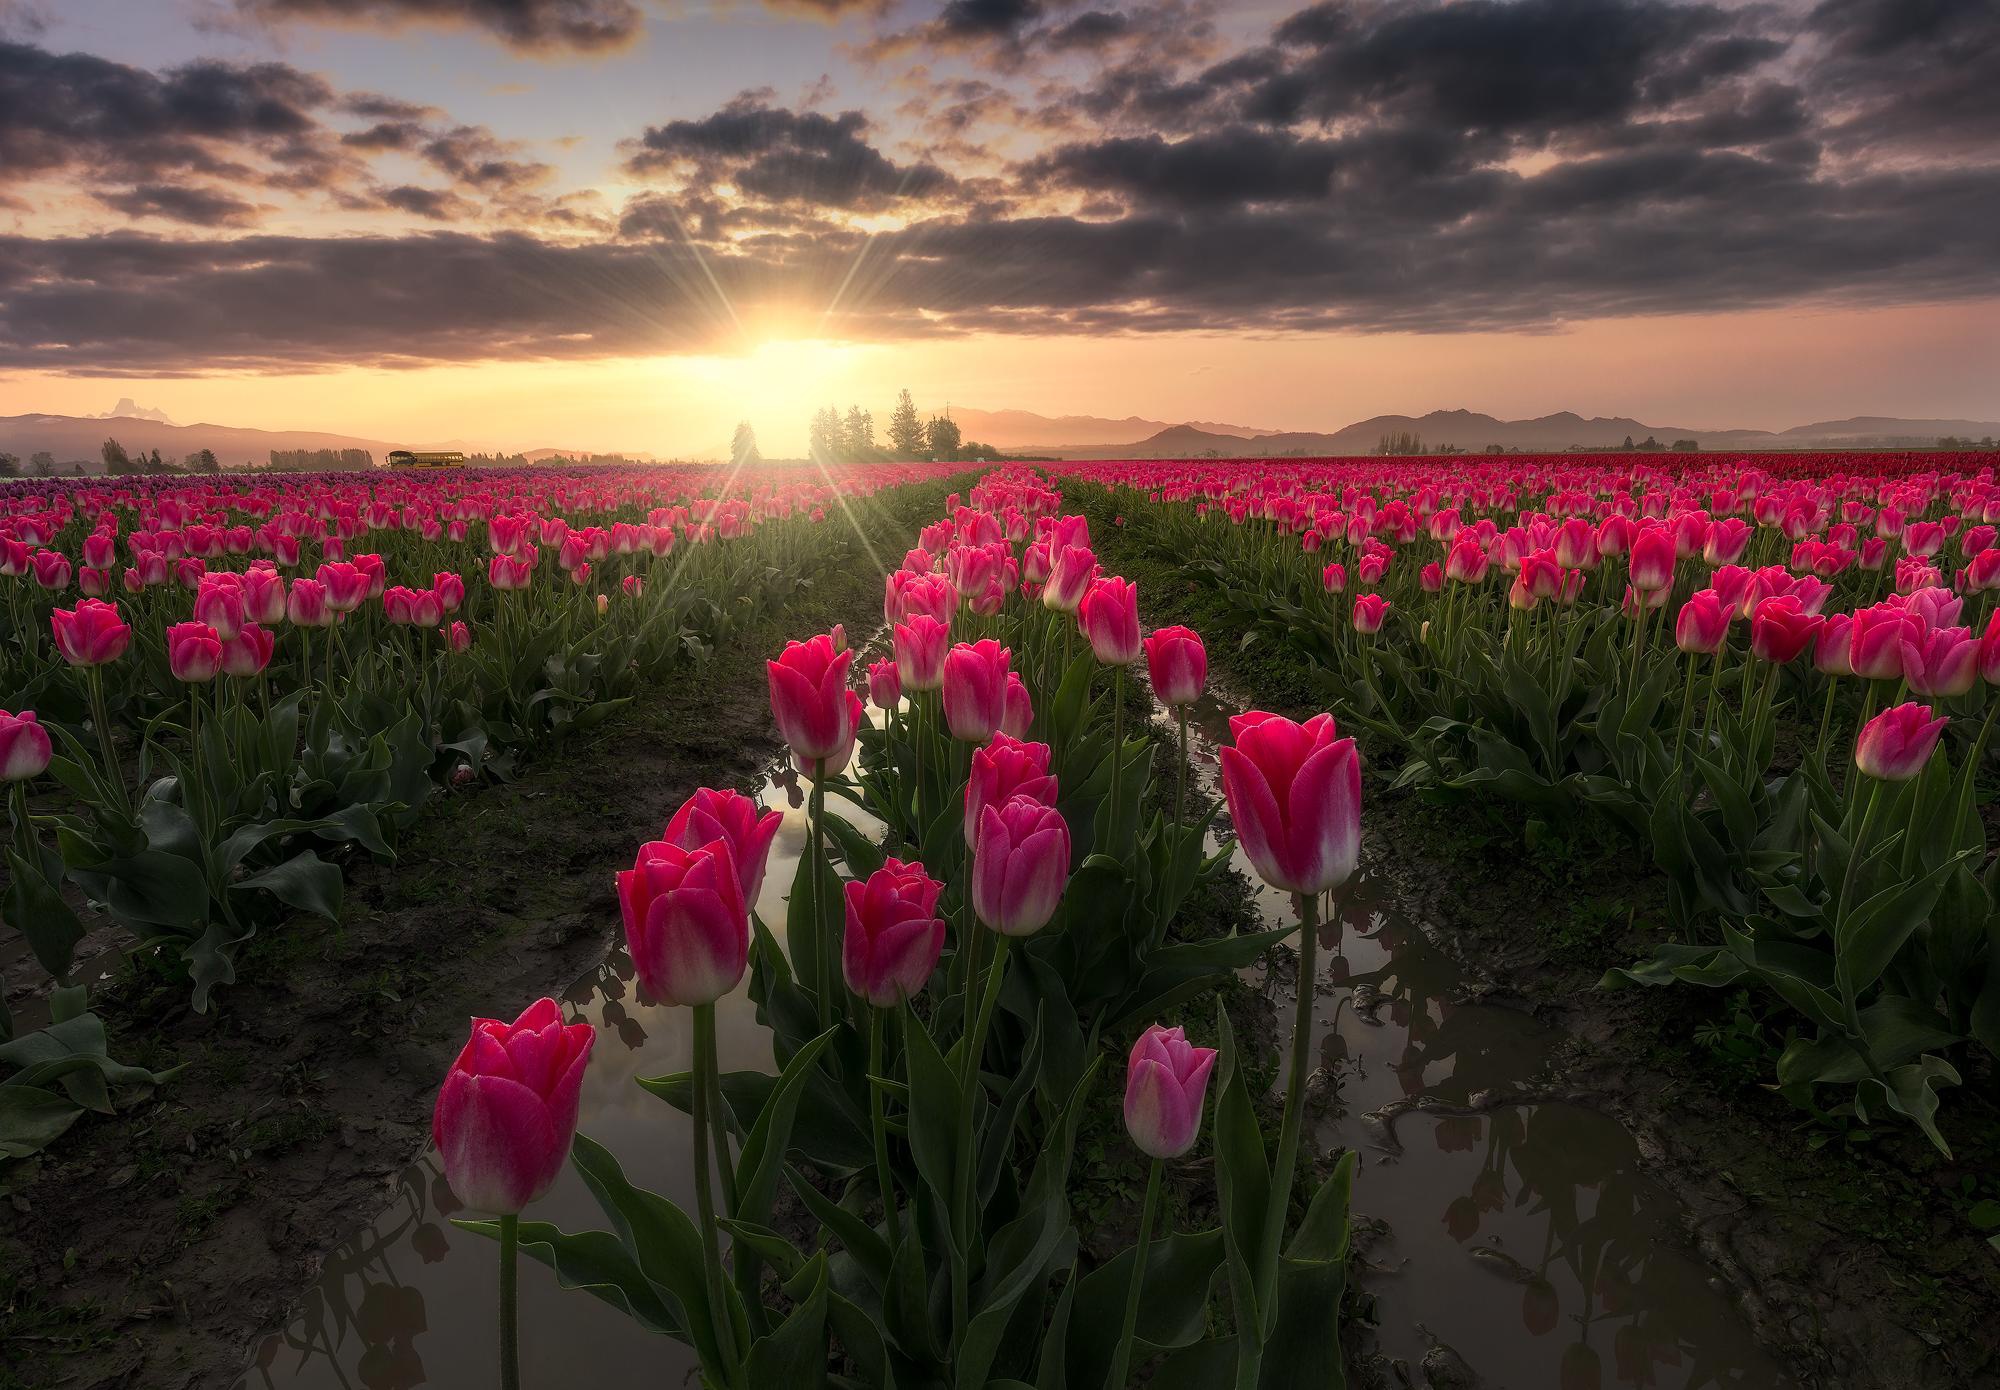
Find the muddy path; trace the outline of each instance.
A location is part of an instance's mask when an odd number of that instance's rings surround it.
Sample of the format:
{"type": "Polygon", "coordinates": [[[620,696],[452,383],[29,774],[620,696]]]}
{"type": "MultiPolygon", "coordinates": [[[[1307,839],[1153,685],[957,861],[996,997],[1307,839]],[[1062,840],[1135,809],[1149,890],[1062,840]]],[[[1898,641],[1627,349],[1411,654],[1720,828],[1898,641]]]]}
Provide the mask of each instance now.
{"type": "MultiPolygon", "coordinates": [[[[1366,792],[1361,876],[1453,967],[1452,1006],[1510,1005],[1547,1027],[1552,1042],[1534,1090],[1616,1119],[1632,1136],[1641,1175],[1675,1198],[1683,1233],[1760,1341],[1802,1386],[1860,1389],[2000,1386],[2000,1260],[1969,1217],[1977,1202],[2000,1195],[2000,1087],[1992,1075],[1972,1075],[1948,1096],[1943,1123],[1955,1156],[1946,1160],[1911,1130],[1817,1121],[1761,1087],[1782,1039],[1782,1020],[1740,1022],[1734,996],[1689,988],[1606,993],[1595,986],[1606,967],[1642,958],[1663,933],[1665,892],[1642,847],[1608,827],[1589,825],[1528,854],[1518,822],[1463,807],[1445,809],[1371,783],[1366,792]]],[[[1259,707],[1301,716],[1329,707],[1309,663],[1263,642],[1239,650],[1214,594],[1173,557],[1154,555],[1116,525],[1110,496],[1084,487],[1066,501],[1089,514],[1100,560],[1139,584],[1147,624],[1183,622],[1208,634],[1217,681],[1259,707]]],[[[1394,1307],[1377,1307],[1381,1326],[1354,1338],[1357,1377],[1398,1383],[1374,1356],[1405,1333],[1390,1325],[1394,1307]]],[[[1663,1368],[1603,1366],[1603,1384],[1669,1383],[1663,1368]]],[[[1357,1217],[1372,1217],[1364,1181],[1356,1184],[1357,1217]]]]}
{"type": "Polygon", "coordinates": [[[865,633],[880,620],[880,556],[892,565],[942,505],[947,486],[927,483],[883,494],[862,511],[865,534],[776,620],[736,632],[708,664],[679,673],[589,740],[541,757],[515,782],[439,797],[391,866],[363,866],[350,877],[341,927],[291,923],[261,934],[218,1010],[194,1016],[179,991],[150,988],[126,972],[112,987],[113,1055],[186,1069],[148,1100],[114,1117],[86,1116],[49,1155],[9,1171],[0,1232],[0,1387],[215,1387],[235,1382],[256,1339],[283,1326],[332,1249],[394,1198],[400,1176],[427,1144],[434,1090],[474,1014],[510,1016],[539,994],[559,992],[603,959],[618,918],[611,873],[699,785],[753,787],[777,751],[762,662],[786,639],[839,622],[865,633]]]}

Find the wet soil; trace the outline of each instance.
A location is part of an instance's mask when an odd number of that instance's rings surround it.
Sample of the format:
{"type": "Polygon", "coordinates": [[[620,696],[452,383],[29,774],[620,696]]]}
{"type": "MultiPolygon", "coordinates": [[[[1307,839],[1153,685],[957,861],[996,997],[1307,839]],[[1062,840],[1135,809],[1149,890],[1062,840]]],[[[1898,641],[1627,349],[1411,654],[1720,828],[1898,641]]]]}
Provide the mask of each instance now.
{"type": "Polygon", "coordinates": [[[785,639],[838,622],[865,632],[879,620],[880,574],[868,551],[895,558],[940,510],[947,485],[927,483],[884,494],[865,510],[867,533],[777,620],[734,633],[710,661],[655,689],[593,738],[541,759],[515,782],[439,797],[389,866],[362,865],[350,878],[341,927],[294,921],[261,934],[214,1013],[190,1014],[182,991],[122,973],[101,1010],[113,1023],[112,1053],[124,1060],[187,1067],[150,1099],[113,1117],[86,1116],[50,1154],[7,1172],[0,1228],[0,1387],[212,1387],[234,1383],[260,1337],[284,1325],[333,1248],[403,1191],[408,1167],[426,1145],[434,1090],[474,1014],[511,1016],[537,995],[558,991],[603,960],[618,919],[611,873],[699,785],[753,787],[776,753],[762,660],[785,639]]]}
{"type": "MultiPolygon", "coordinates": [[[[1636,1144],[1639,1174],[1677,1198],[1683,1232],[1763,1344],[1801,1385],[1841,1390],[2000,1386],[2000,1259],[1969,1218],[1976,1201],[2000,1194],[2000,1091],[1989,1071],[1946,1093],[1940,1122],[1956,1156],[1946,1160],[1912,1129],[1811,1117],[1764,1088],[1786,1020],[1759,1014],[1760,1001],[1691,988],[1603,992],[1595,984],[1606,968],[1643,958],[1665,934],[1664,888],[1640,844],[1595,821],[1539,837],[1531,851],[1522,818],[1465,805],[1448,808],[1369,784],[1361,870],[1462,974],[1455,1005],[1510,1004],[1549,1027],[1558,1040],[1540,1077],[1545,1091],[1622,1122],[1636,1144]],[[1750,1039],[1747,1063],[1707,1040],[1718,1028],[1750,1039]]],[[[1100,560],[1139,584],[1147,623],[1183,622],[1213,636],[1231,627],[1215,595],[1173,557],[1154,555],[1116,526],[1109,495],[1082,487],[1067,502],[1090,514],[1100,560]]],[[[1265,708],[1299,716],[1327,708],[1327,692],[1308,662],[1275,646],[1211,641],[1216,680],[1265,708]]],[[[1362,1382],[1396,1383],[1380,1354],[1402,1330],[1384,1325],[1350,1343],[1352,1368],[1362,1382]]],[[[1641,1359],[1628,1367],[1574,1366],[1577,1384],[1670,1382],[1641,1359]]],[[[1434,1378],[1428,1357],[1410,1383],[1458,1384],[1459,1358],[1444,1357],[1434,1378]]],[[[1357,1215],[1371,1215],[1363,1181],[1357,1183],[1357,1215]]]]}

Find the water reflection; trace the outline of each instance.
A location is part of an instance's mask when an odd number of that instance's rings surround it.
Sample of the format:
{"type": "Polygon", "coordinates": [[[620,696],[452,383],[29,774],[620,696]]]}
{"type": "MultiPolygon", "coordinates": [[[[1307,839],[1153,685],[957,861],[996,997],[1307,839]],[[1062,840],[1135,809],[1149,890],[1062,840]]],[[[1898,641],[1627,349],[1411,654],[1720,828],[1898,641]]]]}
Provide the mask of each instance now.
{"type": "MultiPolygon", "coordinates": [[[[1525,1012],[1463,1001],[1463,973],[1363,874],[1324,923],[1314,1023],[1315,1092],[1328,1100],[1316,1131],[1322,1147],[1361,1150],[1355,1210],[1388,1224],[1389,1237],[1370,1251],[1379,1351],[1413,1368],[1448,1344],[1488,1383],[1523,1390],[1725,1386],[1759,1390],[1788,1383],[1680,1242],[1681,1206],[1643,1174],[1635,1143],[1613,1119],[1562,1101],[1526,1104],[1558,1038],[1525,1012]]],[[[497,1378],[493,1313],[497,1275],[496,1247],[448,1224],[457,1205],[429,1157],[404,1171],[388,1208],[364,1233],[335,1252],[293,1323],[260,1345],[238,1390],[489,1385],[497,1378]]],[[[689,1011],[659,1008],[641,996],[622,948],[565,992],[564,1012],[600,1030],[582,1101],[582,1129],[614,1150],[634,1181],[692,1206],[686,1118],[632,1082],[690,1066],[689,1011]]],[[[583,1385],[636,1374],[648,1385],[694,1384],[693,1355],[584,1294],[564,1292],[538,1262],[521,1263],[523,1371],[528,1384],[583,1385]]],[[[785,815],[757,910],[782,940],[783,902],[805,842],[804,789],[787,769],[768,780],[761,799],[785,815]]],[[[723,1068],[769,1068],[769,1043],[743,990],[717,1006],[723,1068]]],[[[597,1206],[571,1171],[532,1213],[572,1229],[602,1225],[597,1206]]],[[[1226,708],[1210,700],[1194,712],[1196,783],[1213,796],[1217,739],[1227,739],[1226,708]]],[[[1289,898],[1259,885],[1256,904],[1267,922],[1294,920],[1289,898]]],[[[1290,981],[1253,972],[1284,1020],[1292,1014],[1290,981]]],[[[839,812],[871,835],[882,827],[844,802],[839,812]]]]}
{"type": "MultiPolygon", "coordinates": [[[[1606,1386],[1775,1388],[1789,1383],[1680,1239],[1682,1206],[1643,1174],[1636,1144],[1614,1119],[1568,1102],[1506,1103],[1535,1091],[1560,1036],[1521,1010],[1464,1001],[1465,973],[1393,905],[1387,886],[1363,873],[1343,889],[1338,912],[1323,917],[1314,1016],[1315,1098],[1327,1101],[1315,1132],[1324,1150],[1353,1147],[1364,1155],[1353,1192],[1356,1212],[1387,1224],[1389,1235],[1368,1256],[1384,1273],[1366,1281],[1376,1300],[1378,1351],[1408,1364],[1414,1383],[1424,1384],[1418,1365],[1442,1342],[1488,1384],[1585,1390],[1606,1386]]],[[[1193,709],[1191,759],[1204,792],[1217,797],[1215,741],[1228,738],[1228,708],[1210,698],[1193,709]]],[[[1285,1021],[1297,996],[1288,974],[1251,971],[1285,1021]]],[[[1260,887],[1259,912],[1273,923],[1297,919],[1288,896],[1260,887]]],[[[1254,882],[1256,877],[1240,853],[1235,866],[1254,882]]]]}
{"type": "MultiPolygon", "coordinates": [[[[366,1231],[334,1252],[291,1325],[260,1343],[238,1390],[403,1389],[428,1385],[453,1387],[496,1384],[497,1246],[448,1224],[458,1207],[431,1154],[402,1172],[391,1205],[366,1231]]],[[[622,943],[560,997],[568,1021],[589,1021],[599,1034],[582,1093],[580,1129],[613,1150],[634,1182],[694,1208],[692,1175],[685,1162],[692,1134],[687,1117],[634,1083],[639,1079],[689,1069],[692,1057],[691,1010],[658,1006],[641,991],[622,943]]],[[[543,1265],[524,1257],[520,1267],[520,1337],[524,1384],[580,1385],[636,1376],[646,1385],[693,1385],[698,1367],[693,1354],[676,1341],[647,1333],[622,1313],[583,1293],[563,1291],[543,1265]]],[[[759,799],[784,815],[756,910],[782,943],[787,893],[805,845],[804,795],[794,773],[784,768],[767,779],[759,799]]],[[[771,1069],[770,1035],[757,1021],[746,990],[738,990],[717,1004],[718,1051],[723,1070],[771,1069]]],[[[568,1169],[529,1215],[571,1229],[603,1226],[602,1213],[574,1172],[568,1169]]],[[[846,803],[839,813],[867,835],[880,835],[880,823],[846,803]]]]}

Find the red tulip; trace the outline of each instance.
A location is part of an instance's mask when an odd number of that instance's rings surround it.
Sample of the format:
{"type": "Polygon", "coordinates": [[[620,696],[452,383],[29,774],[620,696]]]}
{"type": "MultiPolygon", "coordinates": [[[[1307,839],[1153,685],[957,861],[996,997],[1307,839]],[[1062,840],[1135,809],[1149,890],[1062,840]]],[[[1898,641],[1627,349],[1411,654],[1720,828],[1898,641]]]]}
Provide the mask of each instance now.
{"type": "Polygon", "coordinates": [[[1851,660],[1852,616],[1847,614],[1835,614],[1827,618],[1816,636],[1813,647],[1812,664],[1819,673],[1837,677],[1853,675],[1851,660]]]}
{"type": "Polygon", "coordinates": [[[1445,562],[1445,577],[1453,582],[1470,583],[1482,582],[1492,562],[1484,547],[1472,535],[1461,535],[1452,545],[1445,562]]]}
{"type": "Polygon", "coordinates": [[[1199,1134],[1206,1089],[1217,1050],[1193,1046],[1186,1041],[1183,1030],[1154,1024],[1139,1037],[1129,1055],[1124,1107],[1125,1124],[1139,1150],[1156,1159],[1176,1158],[1191,1148],[1199,1134]]]}
{"type": "Polygon", "coordinates": [[[36,583],[45,590],[59,591],[67,588],[71,582],[73,567],[66,555],[52,551],[38,551],[33,554],[31,563],[36,583]]]}
{"type": "Polygon", "coordinates": [[[2000,684],[2000,611],[1991,616],[1985,633],[1979,642],[1978,666],[1981,679],[1990,684],[2000,684]]]}
{"type": "Polygon", "coordinates": [[[700,788],[670,818],[660,839],[690,852],[719,839],[727,844],[734,862],[745,904],[755,907],[766,875],[771,848],[784,820],[780,811],[763,809],[754,799],[734,790],[700,788]]]}
{"type": "Polygon", "coordinates": [[[1224,792],[1240,843],[1258,874],[1274,887],[1301,895],[1338,887],[1353,873],[1358,857],[1360,810],[1360,762],[1353,738],[1339,738],[1332,715],[1319,714],[1302,725],[1273,714],[1254,710],[1230,719],[1234,746],[1221,749],[1219,755],[1224,792]]]}
{"type": "Polygon", "coordinates": [[[893,650],[903,688],[916,693],[941,688],[949,635],[948,625],[926,614],[917,614],[895,625],[892,635],[893,650]]]}
{"type": "Polygon", "coordinates": [[[1094,581],[1082,599],[1078,614],[1081,627],[1099,663],[1116,666],[1129,665],[1140,657],[1142,643],[1137,607],[1137,585],[1121,578],[1109,577],[1094,581]]]}
{"type": "Polygon", "coordinates": [[[129,646],[131,630],[121,619],[115,604],[93,599],[83,599],[71,610],[56,609],[51,614],[51,625],[55,643],[63,659],[73,666],[99,666],[118,659],[129,646]]]}
{"type": "Polygon", "coordinates": [[[47,731],[39,724],[35,712],[25,710],[17,715],[0,708],[0,781],[9,782],[21,781],[37,776],[47,769],[52,756],[52,745],[47,731]]]}
{"type": "Polygon", "coordinates": [[[1850,639],[1850,663],[1856,675],[1868,679],[1899,679],[1903,673],[1903,646],[1905,641],[1922,633],[1922,622],[1906,611],[1882,605],[1853,612],[1850,639]]]}
{"type": "Polygon", "coordinates": [[[1714,590],[1701,590],[1692,595],[1682,608],[1676,622],[1676,642],[1681,651],[1692,653],[1713,654],[1720,651],[1726,642],[1733,611],[1714,590]]]}
{"type": "Polygon", "coordinates": [[[1703,553],[1704,559],[1711,566],[1735,565],[1747,548],[1752,529],[1738,517],[1727,517],[1712,523],[1708,531],[1703,553]]]}
{"type": "Polygon", "coordinates": [[[1322,571],[1322,582],[1325,593],[1344,593],[1347,583],[1347,574],[1344,566],[1337,562],[1326,564],[1322,571]]]}
{"type": "Polygon", "coordinates": [[[978,642],[956,644],[945,656],[942,687],[944,713],[953,738],[983,744],[997,732],[1005,715],[1007,677],[1010,672],[1011,651],[990,638],[978,642]]]}
{"type": "Polygon", "coordinates": [[[845,928],[842,953],[843,975],[849,990],[875,1008],[893,1008],[922,990],[936,966],[946,934],[945,923],[936,913],[936,903],[944,885],[928,877],[921,865],[890,858],[864,882],[850,881],[845,884],[845,928]]]}
{"type": "Polygon", "coordinates": [[[1157,629],[1144,642],[1151,682],[1156,699],[1169,707],[1189,704],[1200,698],[1205,684],[1207,669],[1205,646],[1197,633],[1187,627],[1174,626],[1157,629]]]}
{"type": "Polygon", "coordinates": [[[244,621],[267,625],[283,621],[286,616],[286,595],[284,581],[275,570],[267,568],[254,568],[243,574],[244,621]]]}
{"type": "Polygon", "coordinates": [[[465,597],[465,585],[460,575],[454,572],[439,572],[434,575],[433,590],[443,614],[449,615],[458,611],[462,605],[465,597]]]}
{"type": "Polygon", "coordinates": [[[823,760],[830,760],[843,749],[851,747],[857,729],[853,711],[859,707],[846,688],[852,652],[836,652],[831,635],[821,634],[805,642],[790,642],[777,660],[767,662],[771,708],[782,735],[799,764],[807,769],[823,760]]]}
{"type": "Polygon", "coordinates": [[[468,1042],[447,1074],[434,1111],[433,1138],[453,1193],[467,1208],[496,1215],[515,1215],[551,1187],[568,1157],[577,1123],[581,1086],[596,1033],[588,1022],[563,1026],[556,1002],[542,997],[511,1023],[475,1017],[468,1042]]]}
{"type": "Polygon", "coordinates": [[[690,851],[663,840],[641,846],[633,868],[616,876],[629,952],[640,982],[653,997],[668,1005],[710,1004],[736,988],[748,963],[749,917],[739,872],[727,842],[719,839],[690,851]]]}
{"type": "Polygon", "coordinates": [[[522,558],[515,558],[507,554],[495,554],[490,561],[488,575],[490,587],[500,593],[527,589],[531,581],[532,561],[522,558]]]}
{"type": "Polygon", "coordinates": [[[1067,880],[1072,841],[1066,822],[1055,808],[1019,794],[1000,806],[988,805],[982,811],[971,886],[973,906],[980,921],[1006,936],[1025,936],[1040,931],[1054,915],[1067,880]]]}
{"type": "Polygon", "coordinates": [[[1948,718],[1932,716],[1930,707],[1909,702],[1881,712],[1868,722],[1857,737],[1855,760],[1859,771],[1882,780],[1907,781],[1920,775],[1930,760],[1948,718]]]}
{"type": "Polygon", "coordinates": [[[373,579],[370,572],[356,564],[343,561],[333,561],[321,564],[315,576],[325,588],[325,600],[328,607],[336,613],[354,612],[370,595],[373,579]]]}
{"type": "Polygon", "coordinates": [[[1392,606],[1391,602],[1377,594],[1358,594],[1354,600],[1353,625],[1356,632],[1367,636],[1379,632],[1392,606]]]}
{"type": "Polygon", "coordinates": [[[1672,588],[1676,558],[1676,549],[1672,532],[1662,526],[1655,526],[1641,531],[1633,543],[1629,559],[1629,577],[1633,588],[1646,593],[1672,588]]]}
{"type": "Polygon", "coordinates": [[[247,620],[245,599],[240,575],[225,572],[205,576],[196,594],[192,615],[195,620],[214,629],[218,637],[225,641],[235,636],[247,620]]]}
{"type": "Polygon", "coordinates": [[[1808,613],[1800,599],[1787,595],[1762,599],[1753,611],[1751,625],[1751,651],[1757,658],[1781,664],[1792,661],[1811,643],[1823,621],[1818,615],[1808,613]]]}

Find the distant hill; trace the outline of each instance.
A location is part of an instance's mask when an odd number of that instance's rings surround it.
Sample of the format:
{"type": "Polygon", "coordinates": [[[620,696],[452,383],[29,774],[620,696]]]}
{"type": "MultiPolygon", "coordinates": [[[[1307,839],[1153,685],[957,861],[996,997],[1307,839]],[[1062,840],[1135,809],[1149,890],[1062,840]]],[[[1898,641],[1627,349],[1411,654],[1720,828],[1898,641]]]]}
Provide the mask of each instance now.
{"type": "MultiPolygon", "coordinates": [[[[308,430],[267,430],[202,423],[181,426],[165,421],[161,412],[119,413],[133,404],[128,398],[111,415],[87,417],[40,414],[0,416],[0,450],[27,459],[39,451],[48,451],[61,463],[80,461],[96,464],[104,439],[115,438],[132,454],[158,449],[164,458],[177,462],[202,448],[212,449],[225,469],[267,463],[271,450],[364,449],[380,463],[393,448],[463,449],[467,452],[495,452],[494,446],[470,447],[465,442],[416,439],[387,440],[308,430]]],[[[542,448],[527,453],[532,462],[555,456],[591,456],[588,450],[542,448]]]]}
{"type": "Polygon", "coordinates": [[[1046,451],[1070,459],[1325,456],[1372,454],[1384,436],[1415,434],[1428,449],[1446,446],[1477,453],[1493,445],[1525,451],[1614,448],[1627,439],[1655,438],[1663,444],[1692,437],[1705,450],[1745,450],[1826,446],[1930,446],[1940,437],[2000,437],[2000,422],[1862,416],[1801,426],[1779,433],[1761,430],[1715,429],[1649,424],[1627,417],[1583,417],[1568,411],[1526,420],[1506,420],[1466,410],[1437,410],[1421,416],[1380,415],[1331,432],[1278,432],[1244,437],[1187,425],[1172,426],[1130,443],[1053,446],[1046,451]]]}
{"type": "MultiPolygon", "coordinates": [[[[1122,419],[1074,415],[1050,417],[1023,410],[987,411],[953,405],[949,411],[966,439],[991,444],[1000,449],[1020,450],[1065,446],[1125,445],[1134,440],[1169,428],[1172,422],[1129,416],[1122,419]]],[[[1248,438],[1267,432],[1259,428],[1207,421],[1191,421],[1189,426],[1227,437],[1248,438]]],[[[885,422],[878,418],[878,428],[885,422]]]]}
{"type": "Polygon", "coordinates": [[[134,419],[147,420],[163,424],[172,425],[176,423],[161,409],[140,407],[131,397],[122,397],[112,411],[90,418],[103,419],[134,419]]]}

